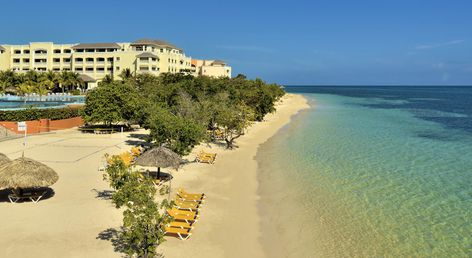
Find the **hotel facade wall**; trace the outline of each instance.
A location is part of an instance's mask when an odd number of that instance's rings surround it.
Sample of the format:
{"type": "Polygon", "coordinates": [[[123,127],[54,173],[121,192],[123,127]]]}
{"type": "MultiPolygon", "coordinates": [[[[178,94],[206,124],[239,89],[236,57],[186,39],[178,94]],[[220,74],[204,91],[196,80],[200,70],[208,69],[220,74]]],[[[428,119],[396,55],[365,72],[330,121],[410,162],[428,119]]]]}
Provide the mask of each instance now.
{"type": "MultiPolygon", "coordinates": [[[[49,42],[36,42],[26,45],[0,45],[0,70],[12,70],[16,72],[24,73],[30,71],[46,71],[50,70],[58,72],[63,71],[71,71],[86,75],[97,81],[102,80],[107,74],[116,77],[125,69],[130,69],[134,74],[147,73],[158,75],[161,73],[178,73],[190,70],[191,66],[191,58],[186,56],[181,49],[165,46],[137,46],[132,43],[110,43],[118,46],[117,48],[97,47],[98,48],[88,47],[80,48],[81,44],[56,44],[49,42]],[[157,57],[137,57],[144,53],[157,57]]],[[[89,86],[94,86],[98,83],[90,82],[89,86]]]]}

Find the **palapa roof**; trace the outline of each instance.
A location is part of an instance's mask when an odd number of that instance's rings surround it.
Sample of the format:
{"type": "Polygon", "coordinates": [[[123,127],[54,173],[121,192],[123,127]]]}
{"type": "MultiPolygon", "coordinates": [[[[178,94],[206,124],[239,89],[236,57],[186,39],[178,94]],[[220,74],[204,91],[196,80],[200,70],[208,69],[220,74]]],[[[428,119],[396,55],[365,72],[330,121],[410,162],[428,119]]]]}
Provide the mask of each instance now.
{"type": "Polygon", "coordinates": [[[145,152],[136,159],[135,162],[136,165],[144,166],[163,167],[163,168],[168,167],[172,167],[176,169],[180,166],[181,161],[181,157],[176,153],[167,148],[163,147],[156,147],[158,148],[153,148],[145,152]]]}
{"type": "Polygon", "coordinates": [[[0,188],[25,188],[46,187],[51,185],[57,182],[59,178],[56,172],[51,168],[46,165],[28,158],[21,157],[10,162],[0,167],[0,188]]]}
{"type": "Polygon", "coordinates": [[[0,154],[0,166],[2,166],[10,162],[12,161],[5,155],[6,154],[0,153],[0,154]]]}
{"type": "Polygon", "coordinates": [[[158,56],[152,53],[148,52],[144,52],[144,53],[139,54],[135,57],[140,58],[158,58],[158,56]]]}
{"type": "Polygon", "coordinates": [[[79,77],[82,81],[87,82],[96,82],[97,80],[93,78],[88,75],[84,74],[79,74],[79,77]]]}
{"type": "Polygon", "coordinates": [[[183,50],[173,44],[163,40],[153,39],[139,39],[132,43],[130,44],[134,46],[137,45],[151,45],[159,47],[176,49],[181,50],[183,50]]]}
{"type": "Polygon", "coordinates": [[[80,43],[80,44],[73,46],[72,49],[121,49],[121,47],[116,43],[80,43]]]}

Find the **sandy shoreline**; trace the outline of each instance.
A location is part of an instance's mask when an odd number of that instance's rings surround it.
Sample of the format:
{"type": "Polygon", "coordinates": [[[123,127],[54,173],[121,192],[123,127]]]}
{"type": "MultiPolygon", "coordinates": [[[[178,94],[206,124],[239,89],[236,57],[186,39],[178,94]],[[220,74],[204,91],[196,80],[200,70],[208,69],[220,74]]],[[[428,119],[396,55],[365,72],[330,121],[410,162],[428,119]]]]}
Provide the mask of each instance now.
{"type": "MultiPolygon", "coordinates": [[[[122,224],[122,214],[102,194],[109,190],[108,184],[102,180],[102,172],[97,171],[105,153],[116,154],[129,150],[132,145],[140,141],[138,137],[145,131],[109,135],[87,135],[74,130],[66,130],[48,134],[29,137],[25,155],[42,162],[53,168],[59,174],[59,181],[52,187],[55,195],[36,204],[29,202],[13,204],[8,202],[6,190],[0,190],[0,215],[1,223],[0,246],[0,257],[123,257],[122,253],[116,252],[110,240],[111,232],[122,224]]],[[[257,191],[258,186],[256,154],[259,147],[285,125],[290,122],[291,117],[308,106],[306,99],[300,95],[287,94],[277,106],[277,113],[267,115],[265,122],[253,124],[246,135],[237,140],[238,149],[226,150],[224,146],[208,145],[199,146],[193,153],[203,149],[209,152],[217,152],[218,156],[215,165],[189,163],[173,174],[172,189],[173,195],[178,187],[184,187],[189,191],[206,193],[208,197],[192,236],[188,241],[182,241],[171,237],[158,249],[167,257],[266,257],[260,240],[261,232],[261,223],[257,205],[259,198],[257,191]]],[[[0,142],[0,151],[13,159],[21,156],[23,138],[0,142]]],[[[195,157],[191,155],[187,159],[192,162],[195,157]]]]}
{"type": "MultiPolygon", "coordinates": [[[[226,150],[222,147],[213,145],[201,146],[195,149],[194,154],[202,149],[218,153],[217,162],[213,165],[193,163],[185,166],[174,174],[173,186],[180,186],[194,192],[203,192],[208,195],[207,204],[203,207],[200,221],[196,225],[193,236],[187,242],[169,238],[159,249],[168,257],[266,257],[265,252],[260,240],[261,234],[261,222],[257,204],[259,199],[258,192],[257,162],[255,158],[258,148],[284,126],[290,122],[292,116],[309,106],[306,99],[302,95],[287,94],[278,105],[276,113],[268,115],[264,122],[257,123],[250,128],[247,134],[236,141],[239,148],[232,150],[226,150]]],[[[193,156],[188,159],[192,160],[193,156]]]]}

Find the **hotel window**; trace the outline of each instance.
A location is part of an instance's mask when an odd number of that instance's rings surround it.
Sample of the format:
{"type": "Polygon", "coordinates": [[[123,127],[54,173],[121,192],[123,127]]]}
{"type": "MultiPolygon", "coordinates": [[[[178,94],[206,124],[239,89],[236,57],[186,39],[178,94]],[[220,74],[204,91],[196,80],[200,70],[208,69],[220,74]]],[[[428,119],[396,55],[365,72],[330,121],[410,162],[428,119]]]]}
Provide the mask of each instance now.
{"type": "Polygon", "coordinates": [[[24,50],[23,53],[26,54],[30,54],[30,50],[24,50]]]}
{"type": "Polygon", "coordinates": [[[47,54],[47,51],[45,50],[40,50],[42,49],[38,50],[34,50],[36,51],[33,53],[38,54],[47,54]]]}
{"type": "Polygon", "coordinates": [[[75,62],[83,62],[83,58],[75,58],[75,62]]]}
{"type": "Polygon", "coordinates": [[[120,67],[117,66],[116,69],[118,72],[120,69],[120,67]]]}
{"type": "Polygon", "coordinates": [[[120,61],[120,57],[116,57],[116,61],[120,61]]]}
{"type": "Polygon", "coordinates": [[[84,52],[84,49],[76,49],[75,52],[82,53],[84,52]]]}
{"type": "Polygon", "coordinates": [[[29,63],[30,61],[30,59],[28,58],[24,58],[23,61],[23,63],[29,63]]]}
{"type": "Polygon", "coordinates": [[[21,50],[14,50],[14,54],[21,54],[21,50]]]}
{"type": "Polygon", "coordinates": [[[53,68],[53,71],[60,71],[60,68],[53,68]]]}
{"type": "Polygon", "coordinates": [[[15,58],[14,60],[13,58],[13,63],[20,63],[20,59],[19,58],[15,58]]]}
{"type": "Polygon", "coordinates": [[[163,53],[164,52],[163,49],[160,49],[160,52],[163,53]]]}
{"type": "Polygon", "coordinates": [[[28,71],[31,70],[27,67],[23,67],[22,70],[24,71],[28,71]]]}
{"type": "Polygon", "coordinates": [[[152,61],[157,61],[157,59],[156,58],[152,58],[152,61]]]}
{"type": "Polygon", "coordinates": [[[48,69],[46,68],[37,68],[38,71],[45,71],[48,69]]]}
{"type": "Polygon", "coordinates": [[[61,53],[61,50],[59,49],[54,49],[54,53],[59,54],[61,53]]]}
{"type": "Polygon", "coordinates": [[[143,51],[143,47],[141,46],[136,46],[136,51],[143,51]]]}
{"type": "Polygon", "coordinates": [[[113,67],[109,67],[108,66],[107,71],[113,71],[113,67]]]}
{"type": "Polygon", "coordinates": [[[97,49],[97,52],[106,52],[106,49],[97,49]]]}
{"type": "Polygon", "coordinates": [[[86,58],[86,62],[92,62],[93,64],[94,59],[92,58],[86,58]]]}
{"type": "Polygon", "coordinates": [[[86,49],[86,52],[95,52],[95,49],[86,49]]]}
{"type": "Polygon", "coordinates": [[[75,71],[83,71],[83,68],[81,67],[77,67],[76,66],[75,71]]]}
{"type": "Polygon", "coordinates": [[[142,57],[141,56],[140,61],[147,62],[149,59],[146,57],[142,57]]]}
{"type": "Polygon", "coordinates": [[[113,58],[107,58],[108,63],[109,62],[113,62],[113,58]]]}
{"type": "Polygon", "coordinates": [[[105,69],[104,67],[98,67],[97,70],[97,72],[102,73],[106,70],[105,69]]]}
{"type": "Polygon", "coordinates": [[[86,72],[93,72],[94,70],[94,68],[92,67],[87,67],[86,70],[86,72]]]}
{"type": "Polygon", "coordinates": [[[72,52],[71,49],[66,49],[65,48],[64,53],[71,53],[72,52]]]}
{"type": "Polygon", "coordinates": [[[104,62],[105,60],[105,58],[97,58],[97,60],[96,58],[97,62],[104,62]]]}
{"type": "Polygon", "coordinates": [[[140,67],[140,70],[143,71],[148,71],[149,69],[149,67],[145,66],[144,67],[140,67]]]}
{"type": "Polygon", "coordinates": [[[53,58],[53,62],[55,63],[59,63],[60,62],[60,58],[53,58]]]}
{"type": "Polygon", "coordinates": [[[35,63],[45,63],[48,61],[45,59],[35,59],[35,61],[34,59],[35,63]]]}
{"type": "Polygon", "coordinates": [[[65,58],[64,57],[63,62],[68,63],[70,63],[71,59],[69,58],[65,58]]]}
{"type": "Polygon", "coordinates": [[[64,71],[70,71],[70,68],[63,68],[64,71]]]}
{"type": "Polygon", "coordinates": [[[115,52],[115,49],[107,49],[107,52],[115,52]]]}

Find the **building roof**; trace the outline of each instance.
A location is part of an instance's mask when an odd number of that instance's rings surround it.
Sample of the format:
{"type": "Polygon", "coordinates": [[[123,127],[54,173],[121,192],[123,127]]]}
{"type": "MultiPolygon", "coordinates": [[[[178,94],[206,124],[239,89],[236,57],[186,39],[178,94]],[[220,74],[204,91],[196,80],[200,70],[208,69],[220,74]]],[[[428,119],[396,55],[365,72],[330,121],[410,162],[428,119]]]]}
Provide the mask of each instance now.
{"type": "Polygon", "coordinates": [[[82,79],[82,81],[87,82],[96,82],[97,80],[93,78],[88,75],[84,74],[79,74],[80,79],[82,79]]]}
{"type": "Polygon", "coordinates": [[[145,52],[140,54],[139,54],[135,57],[140,58],[158,58],[158,56],[149,52],[145,52]]]}
{"type": "Polygon", "coordinates": [[[153,45],[158,47],[171,48],[181,50],[183,49],[179,48],[173,44],[163,40],[153,39],[139,39],[132,43],[131,45],[153,45]]]}
{"type": "Polygon", "coordinates": [[[224,65],[222,66],[226,65],[226,62],[225,62],[221,60],[215,60],[212,62],[212,66],[214,64],[220,65],[224,65]]]}
{"type": "Polygon", "coordinates": [[[116,43],[82,43],[72,47],[72,49],[121,49],[121,47],[116,43]]]}
{"type": "Polygon", "coordinates": [[[5,48],[0,45],[0,50],[7,50],[5,48]]]}

